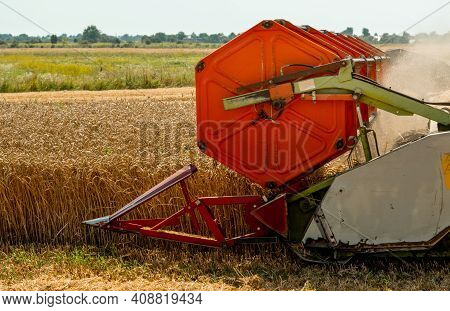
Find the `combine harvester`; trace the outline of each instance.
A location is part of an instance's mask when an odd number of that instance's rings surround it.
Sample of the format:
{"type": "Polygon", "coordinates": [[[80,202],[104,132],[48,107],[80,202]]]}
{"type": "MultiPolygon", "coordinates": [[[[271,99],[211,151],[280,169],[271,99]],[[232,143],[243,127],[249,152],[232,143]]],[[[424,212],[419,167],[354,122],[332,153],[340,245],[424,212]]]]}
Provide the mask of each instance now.
{"type": "Polygon", "coordinates": [[[382,51],[355,37],[315,29],[308,26],[298,27],[284,20],[268,21],[260,23],[201,60],[196,67],[197,145],[202,152],[256,183],[270,190],[271,196],[239,196],[191,198],[185,180],[197,171],[193,165],[186,166],[112,215],[84,222],[89,225],[112,231],[135,233],[154,238],[214,247],[230,247],[237,244],[285,241],[301,259],[321,262],[345,259],[357,254],[447,255],[450,218],[450,114],[427,103],[384,87],[379,82],[390,62],[390,57],[382,51]],[[402,116],[418,115],[430,120],[431,128],[429,135],[381,155],[377,151],[376,135],[370,127],[379,110],[402,116]],[[180,186],[186,202],[185,207],[167,218],[128,220],[124,216],[176,184],[180,186]],[[210,208],[219,205],[241,206],[248,229],[248,234],[236,237],[227,236],[210,208]],[[365,160],[307,187],[304,179],[334,159],[352,152],[359,145],[365,160]],[[185,216],[190,223],[194,234],[176,231],[185,216]],[[206,226],[209,235],[200,234],[206,226]]]}

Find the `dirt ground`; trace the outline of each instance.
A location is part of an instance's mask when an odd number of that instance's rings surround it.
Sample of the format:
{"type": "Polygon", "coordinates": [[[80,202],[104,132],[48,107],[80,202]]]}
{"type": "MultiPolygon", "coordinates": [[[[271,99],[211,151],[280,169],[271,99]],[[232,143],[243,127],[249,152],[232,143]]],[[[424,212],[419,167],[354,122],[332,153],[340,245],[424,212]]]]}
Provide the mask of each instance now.
{"type": "Polygon", "coordinates": [[[13,93],[0,93],[0,101],[7,102],[14,102],[18,103],[29,102],[50,103],[59,102],[85,101],[106,102],[119,99],[124,100],[143,99],[147,98],[158,99],[168,99],[176,97],[193,97],[195,93],[195,88],[191,87],[183,87],[179,88],[167,88],[149,89],[127,90],[86,91],[68,91],[46,92],[35,92],[13,93]]]}
{"type": "Polygon", "coordinates": [[[393,257],[373,259],[353,260],[345,265],[332,264],[328,265],[307,264],[298,260],[281,245],[229,250],[214,250],[185,246],[154,243],[145,248],[141,248],[136,245],[122,245],[97,247],[72,247],[25,246],[6,248],[0,254],[0,290],[189,290],[450,290],[450,262],[440,260],[415,260],[401,261],[393,257]]]}

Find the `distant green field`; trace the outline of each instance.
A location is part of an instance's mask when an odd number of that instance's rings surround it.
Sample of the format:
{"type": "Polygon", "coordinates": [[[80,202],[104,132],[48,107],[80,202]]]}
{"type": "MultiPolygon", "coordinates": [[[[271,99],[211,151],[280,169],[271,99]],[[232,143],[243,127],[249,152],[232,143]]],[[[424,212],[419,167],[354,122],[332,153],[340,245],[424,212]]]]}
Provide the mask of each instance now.
{"type": "Polygon", "coordinates": [[[106,48],[88,49],[6,49],[0,50],[0,92],[54,91],[63,90],[98,90],[152,88],[189,86],[194,84],[194,66],[199,60],[211,51],[206,49],[110,49],[106,48]]]}
{"type": "Polygon", "coordinates": [[[17,48],[31,48],[35,49],[42,48],[77,48],[81,49],[94,48],[116,48],[120,49],[125,48],[146,48],[150,49],[155,48],[171,48],[175,49],[186,48],[200,49],[217,48],[223,44],[217,43],[189,42],[166,42],[145,44],[141,42],[123,42],[119,44],[105,42],[87,43],[65,42],[59,42],[55,44],[52,44],[48,42],[36,43],[25,43],[21,42],[11,43],[4,43],[0,41],[0,49],[17,48]]]}

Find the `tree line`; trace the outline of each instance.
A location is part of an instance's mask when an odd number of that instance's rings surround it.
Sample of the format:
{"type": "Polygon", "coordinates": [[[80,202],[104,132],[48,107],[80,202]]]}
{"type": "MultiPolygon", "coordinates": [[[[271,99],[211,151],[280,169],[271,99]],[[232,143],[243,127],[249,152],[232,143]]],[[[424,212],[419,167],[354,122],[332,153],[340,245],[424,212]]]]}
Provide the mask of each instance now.
{"type": "MultiPolygon", "coordinates": [[[[201,33],[197,34],[193,33],[189,35],[181,31],[176,34],[167,34],[163,32],[159,32],[151,35],[132,35],[126,34],[118,36],[114,36],[108,35],[102,32],[94,25],[90,25],[84,29],[82,33],[75,35],[71,35],[63,34],[58,36],[54,34],[45,36],[29,36],[25,34],[14,36],[10,34],[0,34],[0,44],[9,44],[13,47],[19,43],[33,44],[44,43],[48,43],[55,44],[59,42],[70,42],[82,44],[99,43],[109,43],[118,45],[122,43],[140,43],[146,45],[157,43],[190,43],[207,43],[222,44],[234,39],[237,35],[233,32],[227,35],[220,33],[213,34],[201,33]]],[[[377,33],[371,34],[368,28],[363,28],[361,33],[358,37],[372,44],[403,43],[409,43],[413,41],[422,41],[440,39],[450,40],[450,32],[440,35],[435,32],[428,33],[421,33],[413,36],[405,32],[401,35],[384,33],[380,35],[377,33]]],[[[340,33],[351,35],[355,35],[353,27],[348,27],[340,33]]]]}
{"type": "MultiPolygon", "coordinates": [[[[413,36],[404,31],[402,35],[383,33],[381,36],[377,33],[371,34],[368,28],[362,28],[362,34],[358,37],[369,43],[374,44],[401,43],[409,43],[413,40],[413,36]]],[[[343,31],[341,33],[349,35],[354,35],[353,27],[348,27],[343,31]]],[[[427,34],[424,35],[428,36],[427,34]]]]}
{"type": "Polygon", "coordinates": [[[103,33],[94,25],[90,25],[84,29],[82,33],[75,35],[70,35],[64,34],[57,36],[58,35],[36,36],[29,36],[26,34],[22,34],[15,36],[8,34],[0,34],[0,44],[11,43],[25,43],[29,44],[48,43],[55,44],[59,42],[70,42],[83,44],[98,43],[111,43],[115,44],[126,43],[134,43],[139,42],[143,44],[162,43],[168,42],[173,43],[193,42],[194,43],[210,43],[223,44],[235,38],[236,34],[233,32],[227,35],[220,33],[215,34],[199,33],[200,34],[193,33],[188,35],[181,31],[176,34],[167,34],[163,32],[159,32],[151,35],[132,35],[126,34],[118,36],[113,36],[103,33]]]}

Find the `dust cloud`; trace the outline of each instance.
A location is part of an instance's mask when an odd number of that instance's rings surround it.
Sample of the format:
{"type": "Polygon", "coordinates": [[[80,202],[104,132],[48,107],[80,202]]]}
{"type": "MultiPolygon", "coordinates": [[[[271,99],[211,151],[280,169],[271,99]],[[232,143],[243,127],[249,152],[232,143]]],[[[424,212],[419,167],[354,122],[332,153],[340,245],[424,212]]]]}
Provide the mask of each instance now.
{"type": "MultiPolygon", "coordinates": [[[[383,77],[381,84],[392,89],[413,97],[430,102],[450,102],[450,42],[436,42],[427,44],[413,44],[401,47],[407,52],[395,50],[388,52],[391,57],[390,63],[383,73],[383,77]]],[[[379,111],[377,119],[372,128],[375,130],[378,136],[380,151],[384,153],[399,145],[418,138],[428,133],[428,128],[429,124],[428,120],[419,116],[397,116],[383,111],[379,111]]]]}
{"type": "MultiPolygon", "coordinates": [[[[427,101],[434,101],[435,97],[442,97],[442,92],[450,90],[450,42],[436,43],[429,44],[421,44],[406,46],[403,51],[395,50],[386,51],[391,57],[390,64],[383,73],[382,84],[395,90],[406,94],[416,98],[423,99],[427,101]]],[[[444,101],[450,101],[450,96],[441,100],[444,101]]]]}

